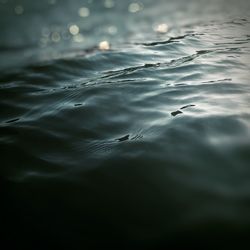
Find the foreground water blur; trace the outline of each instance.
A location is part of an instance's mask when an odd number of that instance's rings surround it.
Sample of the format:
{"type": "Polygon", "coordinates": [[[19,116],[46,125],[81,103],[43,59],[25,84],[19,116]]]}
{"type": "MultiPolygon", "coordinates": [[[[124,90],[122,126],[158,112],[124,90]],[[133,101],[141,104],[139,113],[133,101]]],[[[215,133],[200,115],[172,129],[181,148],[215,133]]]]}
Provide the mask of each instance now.
{"type": "Polygon", "coordinates": [[[1,186],[2,207],[1,222],[4,232],[4,239],[10,248],[24,249],[93,249],[98,248],[135,249],[200,246],[216,246],[242,242],[247,239],[250,228],[250,84],[250,2],[246,0],[236,1],[162,1],[124,1],[120,0],[62,1],[0,0],[0,52],[0,96],[1,114],[0,118],[1,186]]]}

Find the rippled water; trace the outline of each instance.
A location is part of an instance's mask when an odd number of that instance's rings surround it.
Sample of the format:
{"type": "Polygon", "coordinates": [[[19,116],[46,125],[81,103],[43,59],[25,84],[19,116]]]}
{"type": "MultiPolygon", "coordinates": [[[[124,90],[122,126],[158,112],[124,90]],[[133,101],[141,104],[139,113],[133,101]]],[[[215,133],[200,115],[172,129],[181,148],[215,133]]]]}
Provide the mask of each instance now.
{"type": "Polygon", "coordinates": [[[37,249],[86,249],[110,247],[123,248],[157,248],[195,244],[208,245],[235,241],[246,236],[250,228],[250,84],[250,1],[146,1],[134,3],[130,1],[2,1],[0,5],[1,34],[0,43],[0,96],[1,113],[0,121],[1,183],[5,238],[9,245],[37,249]],[[97,48],[101,40],[110,43],[110,49],[104,51],[97,48]],[[159,24],[168,24],[168,32],[159,33],[159,24]]]}

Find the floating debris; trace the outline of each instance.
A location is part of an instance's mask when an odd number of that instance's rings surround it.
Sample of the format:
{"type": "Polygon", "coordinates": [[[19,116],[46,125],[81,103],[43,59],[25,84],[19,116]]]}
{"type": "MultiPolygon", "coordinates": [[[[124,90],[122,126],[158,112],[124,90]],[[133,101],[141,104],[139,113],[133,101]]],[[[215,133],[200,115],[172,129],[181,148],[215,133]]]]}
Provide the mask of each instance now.
{"type": "Polygon", "coordinates": [[[181,109],[185,109],[190,107],[194,107],[196,105],[191,104],[189,105],[187,105],[180,108],[181,109]]]}
{"type": "Polygon", "coordinates": [[[125,141],[129,139],[129,135],[126,135],[122,137],[117,139],[116,140],[120,142],[125,141]]]}
{"type": "Polygon", "coordinates": [[[182,111],[178,110],[171,113],[172,116],[176,116],[183,113],[182,111]]]}
{"type": "Polygon", "coordinates": [[[12,123],[17,121],[21,119],[20,118],[17,118],[13,119],[5,122],[8,123],[12,123]]]}

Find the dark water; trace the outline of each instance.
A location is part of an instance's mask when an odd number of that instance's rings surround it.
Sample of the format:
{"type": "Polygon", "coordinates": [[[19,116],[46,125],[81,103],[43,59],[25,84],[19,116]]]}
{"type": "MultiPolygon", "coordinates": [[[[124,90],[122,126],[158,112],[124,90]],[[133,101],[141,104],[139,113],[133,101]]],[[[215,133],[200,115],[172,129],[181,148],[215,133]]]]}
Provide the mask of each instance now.
{"type": "Polygon", "coordinates": [[[0,115],[1,191],[2,203],[1,224],[7,244],[18,249],[86,249],[100,248],[151,249],[194,245],[213,246],[243,242],[250,229],[250,1],[143,1],[139,2],[125,1],[12,1],[1,0],[0,7],[0,73],[0,115]],[[97,48],[100,41],[109,41],[110,49],[104,51],[97,48]]]}

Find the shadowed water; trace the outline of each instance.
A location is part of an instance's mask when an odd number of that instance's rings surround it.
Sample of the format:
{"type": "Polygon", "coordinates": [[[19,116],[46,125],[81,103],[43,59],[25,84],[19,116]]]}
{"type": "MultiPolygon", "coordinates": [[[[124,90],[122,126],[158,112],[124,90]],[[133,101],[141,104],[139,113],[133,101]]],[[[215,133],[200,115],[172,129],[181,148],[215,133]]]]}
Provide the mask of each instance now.
{"type": "Polygon", "coordinates": [[[38,3],[25,0],[21,5],[15,1],[1,1],[0,76],[0,119],[1,185],[4,211],[2,215],[6,243],[13,247],[18,242],[19,247],[35,249],[87,249],[111,247],[130,249],[173,247],[192,244],[201,245],[232,243],[247,236],[250,229],[249,211],[250,207],[250,84],[250,5],[248,1],[166,1],[143,1],[131,6],[132,1],[42,1],[38,3]],[[168,24],[168,31],[160,33],[154,27],[162,23],[168,24]],[[111,49],[105,50],[97,48],[100,41],[108,41],[111,49]],[[77,14],[80,7],[87,7],[89,11],[87,18],[77,14]],[[73,25],[79,26],[80,34],[70,34],[69,29],[73,25]]]}

